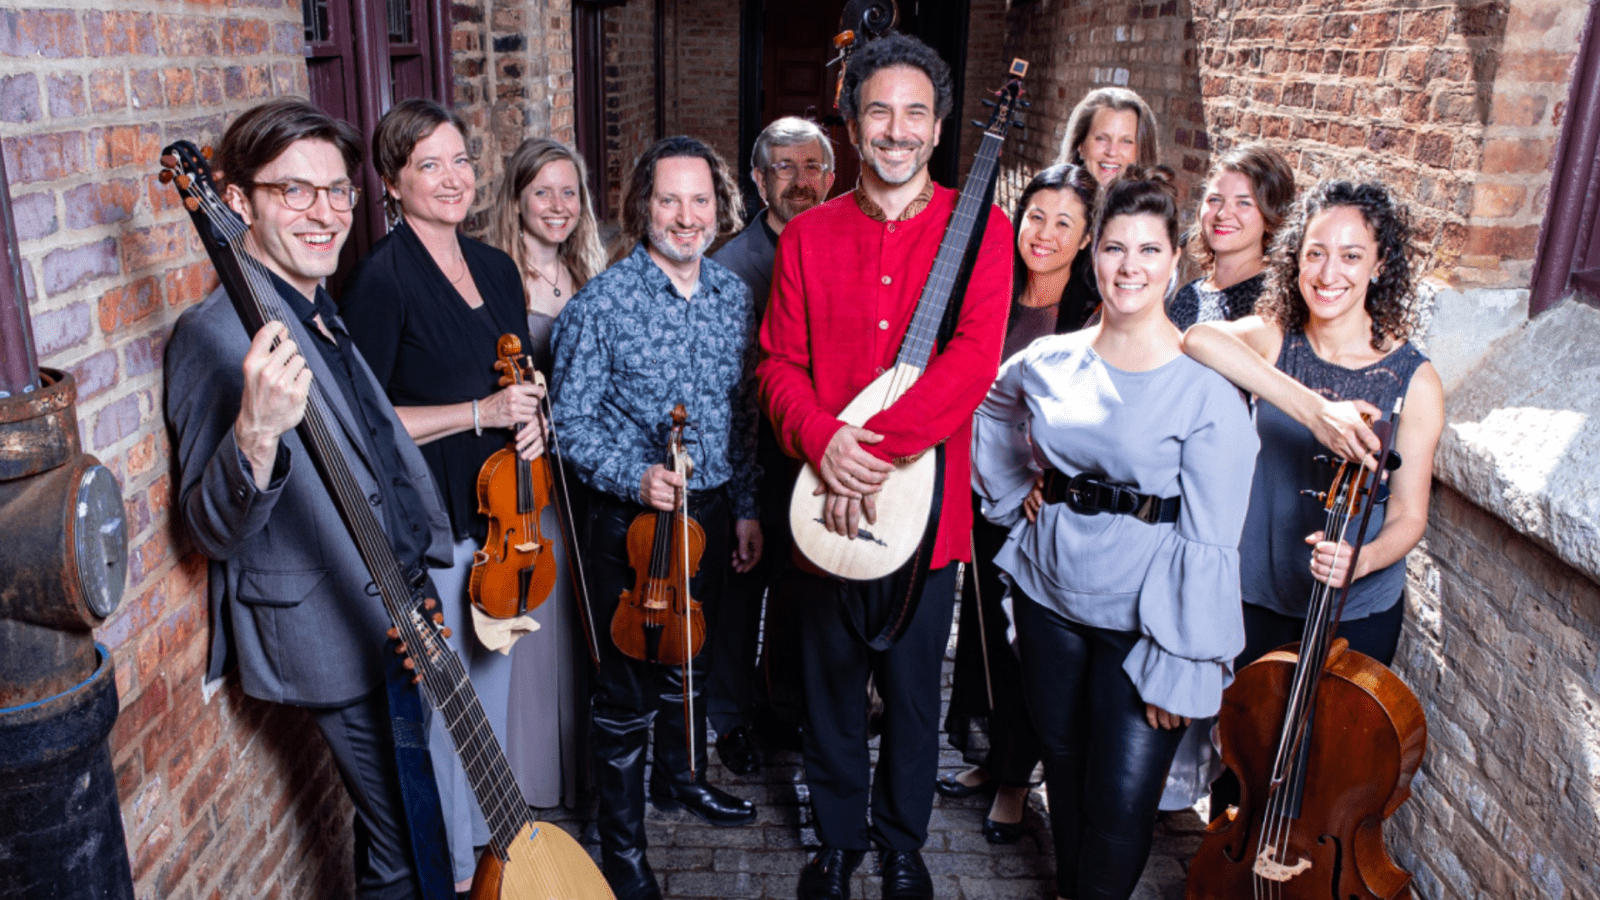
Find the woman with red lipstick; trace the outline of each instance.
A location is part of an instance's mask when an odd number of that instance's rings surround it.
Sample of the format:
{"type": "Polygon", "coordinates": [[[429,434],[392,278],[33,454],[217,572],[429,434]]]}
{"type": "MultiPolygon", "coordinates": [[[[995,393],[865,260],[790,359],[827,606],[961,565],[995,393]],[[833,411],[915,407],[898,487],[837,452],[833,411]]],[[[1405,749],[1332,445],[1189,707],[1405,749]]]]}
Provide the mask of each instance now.
{"type": "Polygon", "coordinates": [[[1237,539],[1245,516],[1247,486],[1257,444],[1245,404],[1231,384],[1182,354],[1181,335],[1165,316],[1163,302],[1178,262],[1177,204],[1169,170],[1132,170],[1103,190],[1095,220],[1092,258],[1104,303],[1100,322],[1076,333],[1045,337],[1005,362],[975,418],[973,485],[984,496],[984,514],[1011,530],[994,564],[1008,575],[1024,694],[1046,763],[1058,898],[1128,898],[1147,862],[1164,778],[1190,718],[1215,714],[1244,634],[1240,619],[1237,539]]]}
{"type": "Polygon", "coordinates": [[[588,189],[586,166],[570,147],[548,138],[529,138],[508,159],[487,240],[510,255],[521,271],[532,345],[528,350],[540,370],[549,373],[549,334],[555,318],[578,289],[605,267],[606,261],[588,189]]]}
{"type": "MultiPolygon", "coordinates": [[[[1007,530],[974,515],[974,563],[964,569],[960,621],[951,700],[944,727],[951,745],[963,751],[971,767],[959,773],[942,775],[935,787],[945,797],[962,798],[993,787],[995,795],[982,828],[989,843],[1010,844],[1021,838],[1026,797],[1039,756],[1038,743],[1022,697],[1019,668],[1007,635],[1010,622],[1002,602],[1005,589],[992,562],[1005,540],[1007,530]]],[[[1002,357],[1009,358],[1042,336],[1075,330],[1089,314],[1069,289],[1073,263],[1090,241],[1089,221],[1098,193],[1098,184],[1081,166],[1066,164],[1043,169],[1028,183],[1017,204],[1014,256],[1014,292],[1002,357]]],[[[981,496],[974,494],[975,511],[981,513],[981,496]]]]}
{"type": "Polygon", "coordinates": [[[1293,172],[1280,154],[1261,143],[1250,143],[1227,152],[1212,169],[1198,212],[1196,225],[1184,245],[1191,259],[1199,263],[1206,275],[1181,287],[1167,304],[1168,317],[1182,330],[1200,321],[1235,320],[1251,314],[1262,291],[1267,252],[1275,234],[1292,207],[1295,189],[1293,172]]]}
{"type": "Polygon", "coordinates": [[[1266,288],[1255,315],[1235,322],[1194,325],[1185,335],[1185,351],[1258,396],[1257,428],[1262,443],[1241,550],[1247,645],[1237,664],[1245,665],[1276,646],[1299,639],[1314,579],[1339,588],[1353,580],[1339,632],[1356,649],[1388,665],[1395,655],[1404,611],[1405,556],[1423,535],[1429,502],[1434,451],[1443,426],[1443,389],[1436,370],[1408,340],[1416,326],[1407,216],[1383,184],[1325,180],[1308,191],[1274,248],[1266,288]],[[1314,459],[1324,445],[1345,458],[1367,458],[1379,446],[1369,430],[1351,424],[1357,411],[1387,418],[1397,397],[1406,401],[1395,446],[1404,464],[1388,478],[1389,499],[1374,510],[1356,572],[1350,572],[1350,536],[1324,536],[1322,506],[1299,495],[1302,490],[1325,488],[1332,471],[1314,459]]]}
{"type": "MultiPolygon", "coordinates": [[[[455,536],[454,565],[431,572],[455,646],[499,738],[504,746],[512,657],[489,649],[477,635],[467,588],[473,555],[487,535],[487,520],[477,509],[476,481],[483,462],[513,436],[524,459],[543,452],[543,432],[537,425],[540,389],[526,383],[501,388],[495,366],[498,337],[510,333],[529,343],[520,275],[508,255],[458,232],[476,196],[475,170],[466,150],[465,125],[458,115],[429,100],[409,99],[396,104],[378,123],[373,139],[373,161],[385,187],[385,206],[395,224],[353,274],[342,301],[342,316],[358,346],[429,466],[455,536]]],[[[489,836],[443,729],[435,727],[430,740],[457,882],[470,882],[476,863],[472,847],[486,844],[489,836]]]]}
{"type": "MultiPolygon", "coordinates": [[[[1254,315],[1237,321],[1196,324],[1184,334],[1184,351],[1257,396],[1257,428],[1261,442],[1241,549],[1246,646],[1234,664],[1240,668],[1278,646],[1301,639],[1313,582],[1351,587],[1337,633],[1353,649],[1388,665],[1396,653],[1404,616],[1405,557],[1425,533],[1434,453],[1444,422],[1442,385],[1436,370],[1408,340],[1416,326],[1407,216],[1383,184],[1325,180],[1308,191],[1274,244],[1266,288],[1254,315]],[[1302,490],[1321,490],[1331,481],[1331,469],[1313,459],[1326,447],[1345,458],[1371,460],[1379,442],[1356,415],[1388,416],[1397,397],[1406,401],[1394,444],[1403,465],[1388,477],[1389,498],[1373,510],[1357,571],[1350,571],[1351,545],[1358,521],[1345,536],[1323,534],[1323,505],[1300,495],[1302,490]]],[[[1229,772],[1212,787],[1211,808],[1214,818],[1239,800],[1239,784],[1229,772]]]]}

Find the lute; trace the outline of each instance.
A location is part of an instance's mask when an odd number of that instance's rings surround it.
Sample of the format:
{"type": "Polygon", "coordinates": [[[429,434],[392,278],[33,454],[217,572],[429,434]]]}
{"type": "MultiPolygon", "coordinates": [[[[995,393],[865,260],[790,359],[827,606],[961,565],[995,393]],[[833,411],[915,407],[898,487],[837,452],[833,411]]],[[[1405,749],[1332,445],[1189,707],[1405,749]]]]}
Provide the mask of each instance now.
{"type": "MultiPolygon", "coordinates": [[[[991,116],[893,367],[868,384],[837,417],[849,425],[859,426],[897,401],[923,374],[936,348],[939,330],[959,277],[961,265],[976,227],[988,213],[988,198],[997,173],[1000,152],[1015,115],[1028,62],[1018,59],[1012,61],[1007,82],[1000,91],[991,116]]],[[[894,573],[912,556],[923,537],[929,519],[938,467],[933,455],[925,452],[912,460],[898,465],[875,496],[876,523],[861,526],[855,539],[829,531],[823,524],[822,510],[827,497],[816,493],[823,483],[816,467],[809,464],[802,468],[791,498],[790,525],[796,545],[817,568],[849,580],[873,580],[894,573]]]]}
{"type": "MultiPolygon", "coordinates": [[[[303,419],[297,429],[374,582],[394,627],[390,630],[429,703],[442,716],[492,834],[479,862],[471,893],[473,900],[549,900],[614,900],[613,894],[588,853],[569,835],[555,826],[534,821],[473,687],[459,659],[449,647],[436,600],[425,598],[405,575],[338,442],[323,385],[313,382],[303,419]]],[[[248,333],[253,336],[268,320],[289,320],[265,267],[246,250],[248,227],[219,197],[205,156],[190,142],[179,141],[163,149],[161,181],[175,184],[224,287],[248,333]]]]}

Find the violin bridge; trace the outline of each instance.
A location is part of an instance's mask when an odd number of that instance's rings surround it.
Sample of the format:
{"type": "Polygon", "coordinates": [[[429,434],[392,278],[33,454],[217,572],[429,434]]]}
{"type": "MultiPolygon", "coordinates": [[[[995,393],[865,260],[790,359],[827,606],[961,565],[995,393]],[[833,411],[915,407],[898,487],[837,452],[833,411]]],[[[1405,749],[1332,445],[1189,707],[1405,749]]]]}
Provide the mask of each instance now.
{"type": "Polygon", "coordinates": [[[1272,881],[1286,882],[1312,867],[1311,860],[1302,857],[1292,865],[1287,865],[1274,859],[1277,847],[1268,847],[1261,851],[1253,867],[1255,874],[1272,881]]]}
{"type": "Polygon", "coordinates": [[[513,549],[519,553],[533,553],[539,550],[538,542],[530,541],[514,545],[513,549]]]}

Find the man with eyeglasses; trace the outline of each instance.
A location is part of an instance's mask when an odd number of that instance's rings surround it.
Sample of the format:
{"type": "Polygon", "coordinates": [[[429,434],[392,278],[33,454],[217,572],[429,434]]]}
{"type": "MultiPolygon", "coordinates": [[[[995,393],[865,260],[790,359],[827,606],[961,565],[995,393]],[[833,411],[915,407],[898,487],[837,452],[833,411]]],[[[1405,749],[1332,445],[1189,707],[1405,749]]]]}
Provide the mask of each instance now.
{"type": "Polygon", "coordinates": [[[249,109],[227,129],[219,149],[223,198],[249,229],[242,245],[264,271],[287,314],[250,337],[221,287],[180,317],[165,355],[166,405],[180,471],[178,513],[195,546],[210,559],[209,596],[213,633],[207,679],[218,679],[235,663],[246,695],[306,709],[324,735],[355,807],[357,898],[451,897],[437,796],[424,748],[405,734],[421,734],[416,693],[384,647],[390,622],[360,556],[296,431],[313,389],[321,392],[335,441],[381,525],[402,570],[420,580],[429,564],[448,565],[452,537],[427,466],[351,340],[320,281],[335,270],[359,194],[349,177],[362,163],[363,147],[355,130],[301,100],[284,98],[249,109]]]}
{"type": "MultiPolygon", "coordinates": [[[[761,768],[761,751],[755,735],[758,685],[766,683],[755,671],[762,602],[768,586],[789,560],[788,496],[794,480],[793,467],[777,446],[770,424],[763,422],[758,435],[757,456],[763,470],[760,492],[765,552],[756,569],[732,576],[728,598],[708,625],[717,636],[711,643],[711,678],[707,688],[708,720],[717,733],[718,756],[724,766],[737,775],[753,775],[761,768]]],[[[766,208],[712,257],[734,272],[750,287],[759,320],[769,297],[777,239],[792,219],[826,200],[835,180],[833,148],[818,124],[798,117],[782,117],[769,124],[757,138],[752,152],[751,175],[766,208]]],[[[769,631],[769,642],[779,638],[769,631]]]]}
{"type": "Polygon", "coordinates": [[[764,311],[768,299],[777,239],[791,219],[826,200],[835,180],[833,148],[818,124],[793,116],[776,119],[759,134],[752,153],[751,177],[766,208],[711,258],[739,275],[751,289],[758,316],[764,311]]]}

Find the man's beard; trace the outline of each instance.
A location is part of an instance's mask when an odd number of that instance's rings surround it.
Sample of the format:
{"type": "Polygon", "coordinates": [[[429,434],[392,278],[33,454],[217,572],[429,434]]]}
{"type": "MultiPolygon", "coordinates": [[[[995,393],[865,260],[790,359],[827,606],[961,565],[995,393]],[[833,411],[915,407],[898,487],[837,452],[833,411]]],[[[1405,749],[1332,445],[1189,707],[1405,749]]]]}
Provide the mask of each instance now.
{"type": "Polygon", "coordinates": [[[796,183],[792,185],[783,191],[775,207],[785,223],[791,220],[796,216],[820,203],[819,193],[811,186],[796,183]]]}
{"type": "Polygon", "coordinates": [[[648,229],[648,239],[651,246],[664,257],[680,263],[689,263],[698,260],[714,240],[714,233],[708,229],[702,229],[703,237],[697,246],[686,252],[681,249],[667,234],[672,229],[656,227],[652,224],[648,229]]]}
{"type": "Polygon", "coordinates": [[[916,141],[897,141],[881,138],[871,142],[870,147],[877,149],[913,149],[913,157],[910,165],[905,169],[904,174],[891,176],[887,169],[887,165],[881,161],[877,155],[869,152],[859,152],[863,159],[867,161],[869,167],[881,181],[888,185],[897,187],[907,183],[919,172],[923,169],[931,155],[931,150],[926,144],[916,141]]]}

